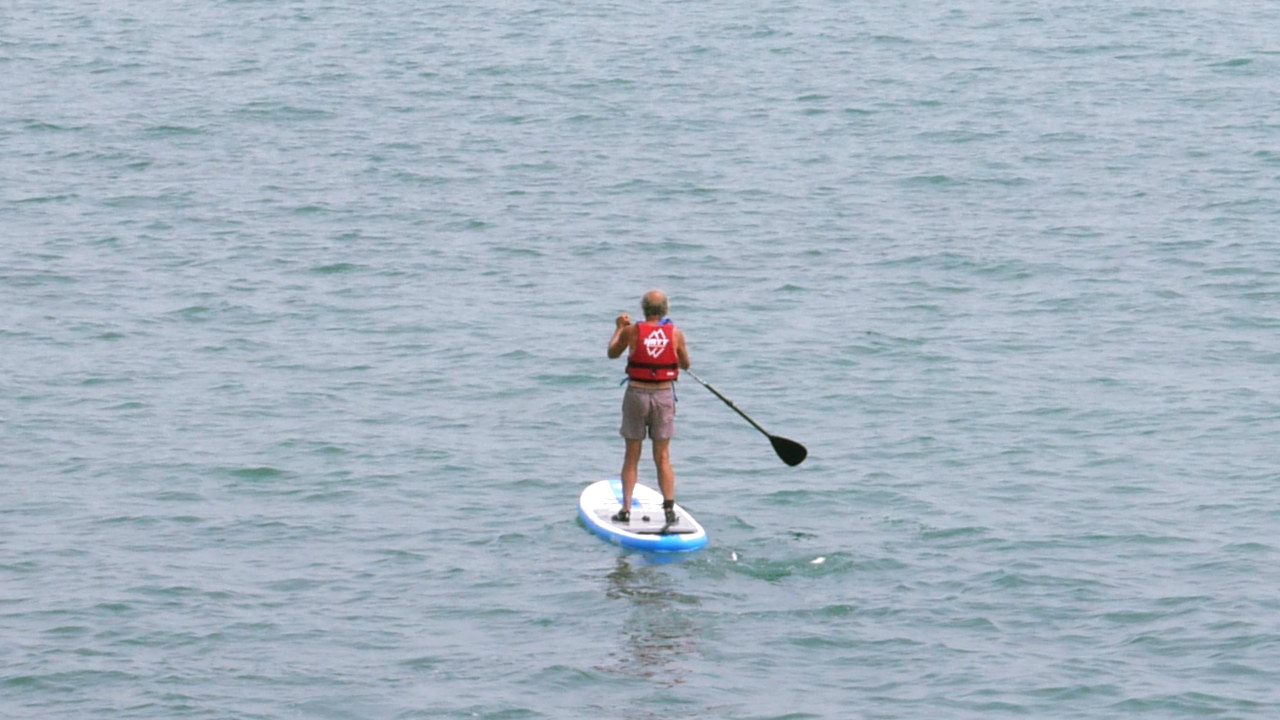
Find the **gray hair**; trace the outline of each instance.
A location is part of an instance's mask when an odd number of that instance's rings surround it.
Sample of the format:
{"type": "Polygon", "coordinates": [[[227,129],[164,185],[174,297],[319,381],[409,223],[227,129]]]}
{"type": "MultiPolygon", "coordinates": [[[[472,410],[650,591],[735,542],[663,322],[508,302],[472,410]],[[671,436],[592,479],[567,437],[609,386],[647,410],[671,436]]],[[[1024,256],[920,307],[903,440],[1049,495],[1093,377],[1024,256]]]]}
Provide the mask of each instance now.
{"type": "Polygon", "coordinates": [[[646,317],[656,316],[660,317],[664,317],[668,314],[669,308],[669,304],[666,296],[661,293],[650,292],[645,294],[641,300],[641,307],[646,317]],[[657,294],[657,301],[649,296],[657,294]]]}

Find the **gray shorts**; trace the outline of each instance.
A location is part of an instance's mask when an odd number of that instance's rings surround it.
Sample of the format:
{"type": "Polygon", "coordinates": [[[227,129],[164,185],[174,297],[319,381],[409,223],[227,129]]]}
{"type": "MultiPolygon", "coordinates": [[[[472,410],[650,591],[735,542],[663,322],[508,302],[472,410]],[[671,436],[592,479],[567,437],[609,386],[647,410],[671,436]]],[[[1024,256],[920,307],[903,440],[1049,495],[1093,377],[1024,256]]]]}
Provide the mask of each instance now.
{"type": "Polygon", "coordinates": [[[650,439],[663,440],[672,438],[674,434],[674,420],[676,411],[674,389],[670,387],[657,389],[639,387],[632,383],[628,383],[622,406],[622,421],[620,433],[624,438],[631,440],[644,440],[647,428],[650,439]]]}

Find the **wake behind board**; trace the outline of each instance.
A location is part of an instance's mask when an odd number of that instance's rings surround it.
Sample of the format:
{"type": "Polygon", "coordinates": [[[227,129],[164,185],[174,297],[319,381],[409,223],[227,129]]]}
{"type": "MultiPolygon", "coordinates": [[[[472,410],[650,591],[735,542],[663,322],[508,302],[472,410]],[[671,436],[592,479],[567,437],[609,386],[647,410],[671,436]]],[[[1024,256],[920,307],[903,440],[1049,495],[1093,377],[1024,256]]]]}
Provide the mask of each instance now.
{"type": "Polygon", "coordinates": [[[662,505],[663,497],[657,490],[637,483],[633,491],[630,522],[618,522],[610,519],[621,508],[622,488],[620,479],[596,481],[583,490],[579,499],[578,515],[587,527],[602,538],[624,547],[661,552],[675,552],[696,550],[706,545],[708,538],[702,526],[677,503],[674,507],[678,521],[670,525],[666,524],[662,505]]]}

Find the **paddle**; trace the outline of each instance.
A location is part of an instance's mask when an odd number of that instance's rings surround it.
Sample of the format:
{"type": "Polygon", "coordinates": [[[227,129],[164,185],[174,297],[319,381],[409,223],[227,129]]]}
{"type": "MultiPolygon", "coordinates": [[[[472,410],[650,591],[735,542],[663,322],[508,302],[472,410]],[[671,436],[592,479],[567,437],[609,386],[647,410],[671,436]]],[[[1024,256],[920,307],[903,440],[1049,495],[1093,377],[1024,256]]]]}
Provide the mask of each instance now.
{"type": "Polygon", "coordinates": [[[769,433],[737,407],[734,403],[709,384],[692,372],[684,370],[691,376],[747,421],[756,429],[768,437],[775,451],[783,462],[790,466],[795,466],[803,462],[807,455],[807,449],[799,443],[789,439],[773,435],[769,433]]]}

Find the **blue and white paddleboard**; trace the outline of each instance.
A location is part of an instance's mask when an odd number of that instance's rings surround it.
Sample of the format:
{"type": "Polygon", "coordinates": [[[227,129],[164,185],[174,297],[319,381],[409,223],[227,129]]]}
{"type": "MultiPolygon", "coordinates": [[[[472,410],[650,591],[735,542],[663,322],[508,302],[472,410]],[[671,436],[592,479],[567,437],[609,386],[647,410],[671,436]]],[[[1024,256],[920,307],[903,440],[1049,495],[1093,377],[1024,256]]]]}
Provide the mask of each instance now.
{"type": "Polygon", "coordinates": [[[622,488],[620,479],[596,481],[583,490],[579,499],[578,515],[587,527],[602,538],[624,547],[659,552],[676,552],[696,550],[705,546],[709,540],[702,526],[677,503],[674,507],[678,522],[668,525],[665,521],[661,493],[654,489],[637,483],[633,491],[630,520],[624,523],[611,520],[612,516],[621,508],[622,488]]]}

